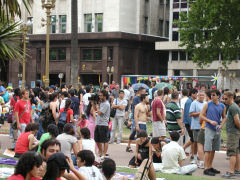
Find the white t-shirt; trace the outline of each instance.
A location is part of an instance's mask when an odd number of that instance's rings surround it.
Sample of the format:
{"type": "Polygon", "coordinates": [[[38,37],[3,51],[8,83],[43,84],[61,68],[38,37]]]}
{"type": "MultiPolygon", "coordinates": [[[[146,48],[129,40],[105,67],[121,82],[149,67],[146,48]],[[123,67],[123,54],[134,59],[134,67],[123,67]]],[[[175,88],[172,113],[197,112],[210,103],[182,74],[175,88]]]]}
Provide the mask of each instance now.
{"type": "Polygon", "coordinates": [[[93,166],[89,167],[83,166],[84,167],[80,167],[78,171],[86,177],[86,179],[91,180],[103,180],[102,175],[100,171],[97,167],[93,166]]]}
{"type": "Polygon", "coordinates": [[[65,104],[67,99],[69,98],[65,97],[66,98],[62,99],[60,106],[60,109],[65,108],[65,104]]]}
{"type": "Polygon", "coordinates": [[[83,99],[82,97],[83,103],[86,107],[89,103],[89,102],[88,98],[91,97],[91,93],[86,93],[85,95],[84,93],[83,99]]]}
{"type": "MultiPolygon", "coordinates": [[[[127,100],[123,99],[121,101],[118,97],[116,100],[115,98],[113,104],[116,105],[125,106],[126,108],[127,104],[127,100]]],[[[117,108],[116,111],[116,115],[114,116],[124,116],[125,114],[125,109],[123,110],[121,110],[117,108]]]]}
{"type": "Polygon", "coordinates": [[[122,90],[124,91],[124,99],[129,101],[131,97],[130,95],[130,91],[126,89],[122,90]]]}
{"type": "Polygon", "coordinates": [[[186,159],[186,155],[183,149],[177,142],[172,141],[164,146],[163,145],[162,151],[162,155],[161,153],[163,167],[162,170],[163,173],[177,173],[179,171],[180,167],[179,162],[177,161],[186,159]]]}
{"type": "Polygon", "coordinates": [[[73,144],[76,143],[77,143],[77,138],[71,135],[64,133],[59,135],[58,135],[56,139],[61,143],[61,152],[63,153],[67,156],[71,158],[71,153],[73,148],[73,144]]]}
{"type": "Polygon", "coordinates": [[[95,141],[92,139],[82,139],[82,144],[83,150],[89,150],[93,152],[96,158],[95,151],[95,141]]]}
{"type": "Polygon", "coordinates": [[[189,97],[185,97],[181,99],[180,102],[180,109],[184,110],[184,107],[186,102],[188,98],[189,97]]]}

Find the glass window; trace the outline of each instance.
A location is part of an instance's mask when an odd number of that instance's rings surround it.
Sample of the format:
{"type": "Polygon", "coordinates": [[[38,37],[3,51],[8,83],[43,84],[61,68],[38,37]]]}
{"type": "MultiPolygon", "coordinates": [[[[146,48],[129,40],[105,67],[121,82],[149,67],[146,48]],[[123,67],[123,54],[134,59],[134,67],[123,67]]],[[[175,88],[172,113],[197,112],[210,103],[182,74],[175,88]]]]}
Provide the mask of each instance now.
{"type": "Polygon", "coordinates": [[[95,32],[102,32],[103,30],[103,14],[95,14],[95,32]]]}
{"type": "Polygon", "coordinates": [[[50,55],[49,59],[52,60],[57,60],[57,49],[50,49],[50,53],[49,57],[50,55]]]}
{"type": "Polygon", "coordinates": [[[108,47],[108,60],[113,60],[113,47],[108,47]]]}
{"type": "Polygon", "coordinates": [[[92,14],[85,14],[84,21],[85,21],[84,25],[85,23],[85,29],[84,27],[86,33],[87,32],[92,32],[92,14]]]}
{"type": "Polygon", "coordinates": [[[163,36],[163,24],[164,22],[161,18],[159,21],[159,36],[163,36]]]}
{"type": "Polygon", "coordinates": [[[66,28],[67,16],[65,15],[60,15],[59,18],[59,33],[66,33],[66,28]]]}
{"type": "Polygon", "coordinates": [[[28,34],[33,34],[33,17],[27,17],[27,24],[31,25],[30,26],[29,29],[28,34]]]}
{"type": "Polygon", "coordinates": [[[54,16],[51,16],[51,20],[50,33],[56,33],[56,15],[52,15],[54,16]]]}
{"type": "Polygon", "coordinates": [[[83,60],[91,60],[92,59],[91,55],[92,57],[91,53],[92,55],[91,49],[84,49],[83,48],[82,53],[83,60]]]}
{"type": "Polygon", "coordinates": [[[173,21],[174,21],[179,19],[179,12],[173,12],[173,21]]]}
{"type": "Polygon", "coordinates": [[[65,48],[63,49],[59,49],[58,52],[58,54],[59,52],[58,57],[59,55],[58,60],[66,60],[66,49],[65,48]]]}
{"type": "Polygon", "coordinates": [[[144,34],[147,34],[148,28],[148,17],[145,17],[144,20],[144,34]]]}
{"type": "Polygon", "coordinates": [[[180,51],[180,61],[186,61],[186,52],[184,51],[180,51]]]}
{"type": "Polygon", "coordinates": [[[100,49],[94,49],[93,52],[94,52],[94,56],[93,60],[102,60],[102,50],[100,49]]]}
{"type": "Polygon", "coordinates": [[[179,39],[179,33],[177,31],[173,31],[172,36],[172,41],[178,41],[179,39]]]}
{"type": "Polygon", "coordinates": [[[172,51],[172,59],[173,61],[177,61],[178,59],[178,51],[172,51]]]}
{"type": "Polygon", "coordinates": [[[164,22],[166,23],[165,28],[165,33],[166,37],[169,37],[169,21],[164,22]]]}
{"type": "Polygon", "coordinates": [[[187,8],[187,2],[183,2],[185,3],[181,3],[181,8],[187,8]]]}

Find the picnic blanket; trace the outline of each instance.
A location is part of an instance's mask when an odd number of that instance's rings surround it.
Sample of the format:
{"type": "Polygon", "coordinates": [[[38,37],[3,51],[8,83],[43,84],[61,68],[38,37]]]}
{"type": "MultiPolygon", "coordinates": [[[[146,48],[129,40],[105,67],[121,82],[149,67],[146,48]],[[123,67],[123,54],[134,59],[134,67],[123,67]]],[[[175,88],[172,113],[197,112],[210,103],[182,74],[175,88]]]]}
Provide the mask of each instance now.
{"type": "Polygon", "coordinates": [[[7,178],[11,176],[14,172],[14,168],[10,168],[4,167],[5,168],[0,168],[0,178],[7,178]]]}
{"type": "Polygon", "coordinates": [[[0,164],[11,165],[16,165],[18,161],[16,159],[8,158],[4,158],[0,157],[0,164]]]}

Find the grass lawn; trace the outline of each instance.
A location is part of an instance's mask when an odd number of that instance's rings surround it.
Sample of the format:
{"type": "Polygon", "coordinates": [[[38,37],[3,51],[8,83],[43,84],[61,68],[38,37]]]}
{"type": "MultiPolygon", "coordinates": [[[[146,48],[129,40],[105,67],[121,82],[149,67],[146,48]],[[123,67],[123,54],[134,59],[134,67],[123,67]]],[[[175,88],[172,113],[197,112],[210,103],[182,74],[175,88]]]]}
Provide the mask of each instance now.
{"type": "MultiPolygon", "coordinates": [[[[195,176],[185,175],[180,175],[170,174],[166,174],[158,172],[156,174],[158,179],[159,178],[165,178],[169,180],[214,180],[212,179],[214,178],[208,178],[195,176]]],[[[121,168],[117,168],[117,172],[122,172],[131,174],[135,174],[137,170],[135,169],[121,168]]],[[[214,179],[215,180],[221,180],[219,179],[214,179]]]]}

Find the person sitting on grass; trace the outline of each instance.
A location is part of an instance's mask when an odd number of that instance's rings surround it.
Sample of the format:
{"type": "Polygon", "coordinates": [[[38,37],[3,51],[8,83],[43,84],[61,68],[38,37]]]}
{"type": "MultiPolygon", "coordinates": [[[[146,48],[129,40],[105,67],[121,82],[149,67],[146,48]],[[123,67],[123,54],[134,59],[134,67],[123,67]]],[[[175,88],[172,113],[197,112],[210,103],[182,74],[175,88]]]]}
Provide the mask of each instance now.
{"type": "Polygon", "coordinates": [[[15,152],[15,157],[19,158],[21,155],[29,150],[33,150],[37,147],[39,142],[38,141],[35,137],[36,134],[39,128],[39,125],[36,123],[30,123],[26,126],[25,131],[26,132],[21,133],[16,143],[15,152]]]}
{"type": "Polygon", "coordinates": [[[89,150],[81,150],[77,155],[77,165],[79,169],[79,172],[83,174],[88,180],[103,180],[101,173],[97,167],[95,166],[94,165],[95,158],[93,152],[89,150]]]}
{"type": "Polygon", "coordinates": [[[178,144],[178,141],[180,137],[180,134],[176,131],[171,131],[170,134],[171,142],[163,146],[162,151],[162,164],[160,163],[155,163],[153,164],[155,169],[155,171],[160,171],[164,173],[175,174],[179,174],[183,175],[185,174],[190,175],[197,169],[197,165],[196,164],[192,164],[184,166],[183,165],[183,160],[186,159],[186,155],[183,148],[178,144]]]}
{"type": "Polygon", "coordinates": [[[116,165],[115,161],[109,158],[108,158],[104,160],[102,164],[102,170],[103,176],[103,180],[126,180],[128,179],[124,176],[120,175],[115,175],[116,169],[116,165]]]}
{"type": "Polygon", "coordinates": [[[140,130],[138,134],[138,138],[136,140],[136,148],[135,155],[129,162],[129,167],[131,168],[135,168],[136,166],[140,166],[143,160],[149,158],[151,162],[152,160],[152,147],[150,143],[150,138],[149,140],[148,135],[146,131],[144,130],[140,130]]]}
{"type": "Polygon", "coordinates": [[[42,135],[39,142],[38,152],[40,153],[41,151],[41,145],[44,141],[48,139],[55,138],[58,136],[58,127],[56,125],[52,124],[48,125],[47,129],[47,133],[42,134],[42,135]]]}
{"type": "Polygon", "coordinates": [[[19,160],[15,168],[14,174],[7,179],[10,180],[40,180],[40,175],[42,170],[42,166],[43,160],[40,154],[36,152],[30,151],[24,153],[19,160]]]}

